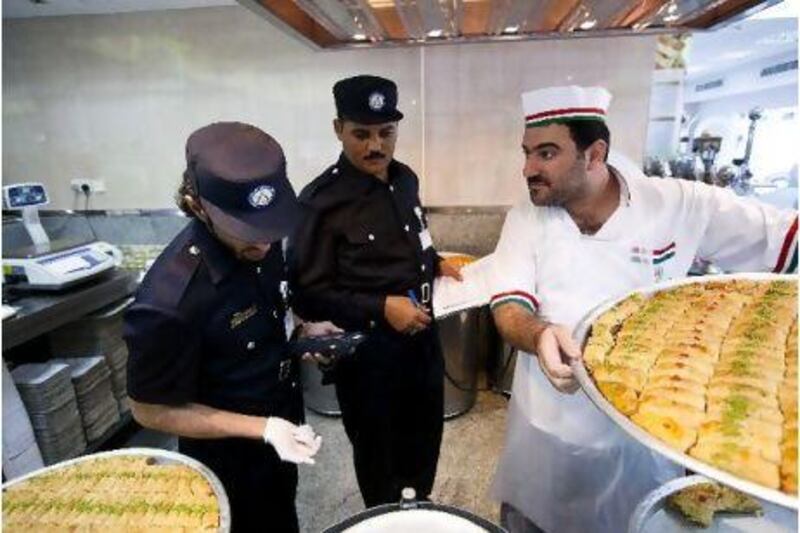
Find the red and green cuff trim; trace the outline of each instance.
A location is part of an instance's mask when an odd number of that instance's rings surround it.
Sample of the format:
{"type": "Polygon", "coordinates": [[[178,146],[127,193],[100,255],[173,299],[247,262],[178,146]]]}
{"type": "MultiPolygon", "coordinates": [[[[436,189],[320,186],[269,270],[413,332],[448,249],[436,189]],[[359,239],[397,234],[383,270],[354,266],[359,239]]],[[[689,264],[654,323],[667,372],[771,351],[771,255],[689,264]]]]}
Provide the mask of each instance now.
{"type": "Polygon", "coordinates": [[[490,308],[493,309],[501,305],[508,303],[515,303],[524,307],[534,313],[539,309],[539,301],[532,295],[523,291],[510,291],[508,292],[504,292],[494,295],[490,300],[490,308]]]}
{"type": "Polygon", "coordinates": [[[775,273],[793,273],[797,271],[798,261],[798,241],[797,237],[798,223],[798,219],[796,215],[792,224],[789,228],[784,239],[777,263],[773,271],[775,273]]]}
{"type": "Polygon", "coordinates": [[[605,121],[605,111],[600,108],[578,107],[565,108],[550,110],[525,116],[526,127],[533,127],[544,126],[553,123],[576,120],[594,120],[605,121]]]}

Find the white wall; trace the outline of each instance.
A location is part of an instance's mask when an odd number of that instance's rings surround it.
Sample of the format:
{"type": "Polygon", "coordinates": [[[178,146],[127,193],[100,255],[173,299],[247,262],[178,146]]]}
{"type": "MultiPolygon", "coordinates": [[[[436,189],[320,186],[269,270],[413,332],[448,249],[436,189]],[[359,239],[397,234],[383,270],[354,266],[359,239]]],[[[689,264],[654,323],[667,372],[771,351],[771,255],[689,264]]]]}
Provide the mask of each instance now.
{"type": "Polygon", "coordinates": [[[526,190],[521,174],[523,158],[520,146],[524,125],[520,96],[522,92],[548,86],[573,84],[606,86],[613,94],[609,117],[612,147],[639,161],[643,157],[655,44],[652,37],[625,37],[621,38],[554,40],[550,41],[431,47],[425,49],[425,105],[427,193],[428,203],[440,205],[514,204],[526,190]]]}
{"type": "Polygon", "coordinates": [[[335,159],[339,148],[330,128],[334,110],[330,87],[337,79],[362,72],[392,77],[400,87],[400,108],[405,114],[396,156],[417,170],[423,181],[423,201],[430,205],[488,205],[512,203],[522,189],[519,142],[523,126],[518,94],[524,90],[562,83],[606,84],[615,95],[610,118],[613,146],[638,160],[643,152],[655,39],[643,37],[340,51],[314,51],[239,6],[144,13],[3,20],[3,183],[34,180],[47,184],[55,208],[83,207],[68,186],[73,178],[104,179],[108,192],[92,199],[92,208],[168,208],[183,168],[183,146],[188,133],[213,120],[241,120],[256,124],[275,136],[286,149],[291,181],[299,189],[335,159]]]}

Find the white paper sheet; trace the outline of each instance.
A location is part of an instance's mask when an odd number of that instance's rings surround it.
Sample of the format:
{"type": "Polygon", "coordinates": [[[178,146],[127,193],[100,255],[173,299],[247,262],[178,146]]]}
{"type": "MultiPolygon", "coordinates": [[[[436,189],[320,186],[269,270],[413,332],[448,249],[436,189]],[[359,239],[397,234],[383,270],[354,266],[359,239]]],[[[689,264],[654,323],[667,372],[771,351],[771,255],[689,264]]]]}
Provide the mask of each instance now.
{"type": "Polygon", "coordinates": [[[435,280],[434,287],[433,309],[434,317],[439,318],[468,309],[485,305],[489,302],[488,276],[492,259],[491,255],[467,265],[460,270],[464,281],[459,282],[451,278],[440,277],[435,280]]]}

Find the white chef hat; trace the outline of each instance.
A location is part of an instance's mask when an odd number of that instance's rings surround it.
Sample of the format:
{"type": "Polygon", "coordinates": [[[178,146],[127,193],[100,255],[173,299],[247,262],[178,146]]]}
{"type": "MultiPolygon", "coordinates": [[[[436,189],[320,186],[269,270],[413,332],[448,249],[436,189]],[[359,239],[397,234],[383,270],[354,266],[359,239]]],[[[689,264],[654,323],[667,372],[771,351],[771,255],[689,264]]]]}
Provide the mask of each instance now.
{"type": "Polygon", "coordinates": [[[594,120],[605,121],[607,111],[613,95],[604,87],[584,87],[572,85],[573,86],[550,87],[527,92],[522,95],[523,110],[525,115],[526,127],[544,126],[551,123],[578,120],[594,120]]]}

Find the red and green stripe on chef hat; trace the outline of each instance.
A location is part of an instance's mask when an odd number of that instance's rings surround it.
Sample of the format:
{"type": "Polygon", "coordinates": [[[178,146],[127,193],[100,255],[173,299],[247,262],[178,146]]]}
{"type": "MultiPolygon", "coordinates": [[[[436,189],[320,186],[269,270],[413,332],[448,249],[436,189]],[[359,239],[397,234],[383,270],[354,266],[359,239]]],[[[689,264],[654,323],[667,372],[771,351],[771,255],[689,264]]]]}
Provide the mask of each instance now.
{"type": "Polygon", "coordinates": [[[605,122],[607,110],[610,104],[612,96],[608,90],[602,87],[583,87],[574,86],[550,87],[527,92],[522,95],[523,110],[525,114],[526,127],[539,127],[551,124],[577,120],[595,120],[605,122]]]}

